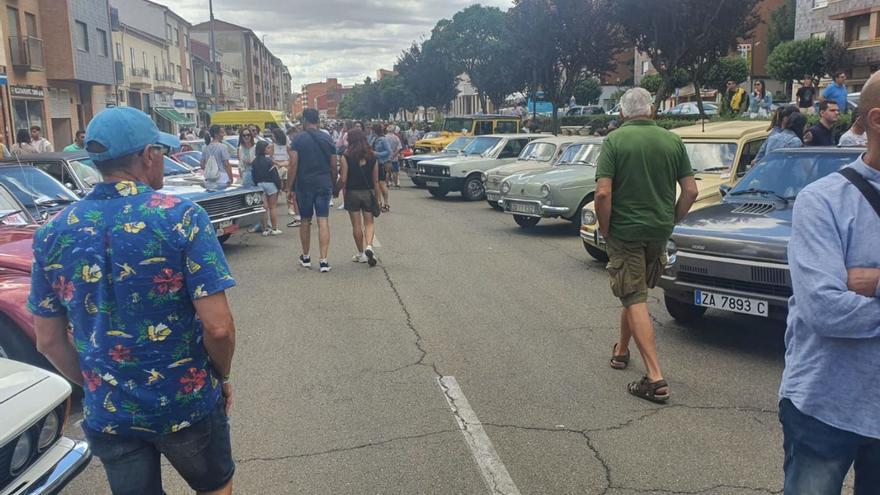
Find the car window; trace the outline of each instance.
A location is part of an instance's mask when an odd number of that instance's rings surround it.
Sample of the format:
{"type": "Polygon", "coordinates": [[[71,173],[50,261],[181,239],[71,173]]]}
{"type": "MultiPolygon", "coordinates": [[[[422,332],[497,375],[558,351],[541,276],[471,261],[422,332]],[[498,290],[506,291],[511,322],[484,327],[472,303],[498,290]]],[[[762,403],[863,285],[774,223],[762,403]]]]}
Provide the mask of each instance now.
{"type": "Polygon", "coordinates": [[[588,165],[595,166],[601,149],[601,144],[596,144],[580,143],[569,146],[563,153],[555,165],[588,165]]]}
{"type": "Polygon", "coordinates": [[[501,138],[495,137],[477,137],[462,151],[469,155],[480,155],[490,150],[497,145],[501,140],[501,138]]]}
{"type": "Polygon", "coordinates": [[[742,177],[751,167],[751,163],[756,157],[758,152],[765,141],[765,139],[757,139],[747,142],[744,146],[737,166],[736,173],[738,177],[742,177]]]}
{"type": "Polygon", "coordinates": [[[485,135],[493,133],[493,121],[477,121],[476,126],[475,135],[479,136],[480,135],[485,135]]]}
{"type": "Polygon", "coordinates": [[[729,173],[736,157],[737,143],[715,143],[685,142],[685,147],[692,167],[694,172],[703,173],[729,173]]]}
{"type": "Polygon", "coordinates": [[[462,136],[457,138],[446,147],[445,150],[453,152],[457,152],[463,150],[474,138],[462,136]]]}
{"type": "Polygon", "coordinates": [[[176,155],[175,159],[188,166],[192,168],[200,168],[201,164],[202,152],[188,152],[176,155]]]}
{"type": "Polygon", "coordinates": [[[503,134],[516,133],[518,130],[516,122],[510,121],[497,121],[495,127],[495,133],[503,134]]]}
{"type": "Polygon", "coordinates": [[[774,194],[789,199],[794,199],[799,192],[809,184],[838,170],[851,163],[859,156],[859,152],[824,153],[782,152],[769,153],[766,158],[759,164],[753,167],[733,189],[728,193],[727,198],[734,197],[755,195],[762,196],[774,194]]]}
{"type": "Polygon", "coordinates": [[[164,156],[164,176],[171,176],[178,175],[191,174],[192,170],[174,160],[167,156],[164,156]]]}
{"type": "Polygon", "coordinates": [[[443,125],[443,130],[451,132],[462,132],[463,130],[470,133],[472,129],[473,119],[463,118],[446,118],[443,125]]]}
{"type": "Polygon", "coordinates": [[[525,146],[519,155],[519,159],[522,160],[548,161],[552,159],[556,151],[557,147],[556,144],[544,142],[531,142],[525,146]]]}
{"type": "Polygon", "coordinates": [[[523,143],[518,140],[509,140],[504,146],[504,147],[497,157],[501,159],[518,157],[523,147],[523,143]]]}
{"type": "MultiPolygon", "coordinates": [[[[70,182],[69,178],[65,174],[64,168],[60,162],[45,162],[41,163],[34,163],[34,166],[45,172],[61,183],[70,182]]],[[[73,183],[71,186],[75,186],[73,183]]],[[[72,189],[76,187],[71,187],[72,189]]]]}
{"type": "Polygon", "coordinates": [[[68,204],[77,201],[76,197],[72,192],[51,176],[35,167],[25,166],[0,168],[0,182],[8,188],[22,204],[29,208],[46,205],[68,204]]]}

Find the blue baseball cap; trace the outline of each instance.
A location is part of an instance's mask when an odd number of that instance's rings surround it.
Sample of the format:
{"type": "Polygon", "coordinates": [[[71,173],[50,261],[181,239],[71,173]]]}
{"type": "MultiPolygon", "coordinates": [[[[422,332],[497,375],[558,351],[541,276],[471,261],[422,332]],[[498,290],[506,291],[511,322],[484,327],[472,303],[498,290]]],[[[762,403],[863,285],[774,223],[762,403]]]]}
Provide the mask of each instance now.
{"type": "Polygon", "coordinates": [[[133,107],[112,107],[99,112],[91,121],[87,127],[84,142],[86,150],[93,161],[104,161],[119,158],[139,152],[149,145],[160,145],[172,148],[180,148],[180,141],[178,137],[160,131],[156,125],[147,114],[133,107]]]}

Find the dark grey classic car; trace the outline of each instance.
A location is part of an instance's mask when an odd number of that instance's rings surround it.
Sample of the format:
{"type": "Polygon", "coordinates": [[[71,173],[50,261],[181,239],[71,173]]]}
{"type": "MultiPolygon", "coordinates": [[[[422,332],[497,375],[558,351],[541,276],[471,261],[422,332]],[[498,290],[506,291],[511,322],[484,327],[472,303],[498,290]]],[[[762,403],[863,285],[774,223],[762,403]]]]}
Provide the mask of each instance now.
{"type": "Polygon", "coordinates": [[[675,319],[686,322],[698,319],[710,308],[777,319],[785,319],[792,290],[787,260],[787,251],[791,230],[792,210],[796,196],[808,184],[834,172],[854,161],[865,150],[856,148],[808,148],[777,150],[748,172],[734,188],[722,191],[724,197],[721,203],[692,212],[675,229],[667,248],[669,260],[660,283],[664,291],[667,310],[675,319]]]}

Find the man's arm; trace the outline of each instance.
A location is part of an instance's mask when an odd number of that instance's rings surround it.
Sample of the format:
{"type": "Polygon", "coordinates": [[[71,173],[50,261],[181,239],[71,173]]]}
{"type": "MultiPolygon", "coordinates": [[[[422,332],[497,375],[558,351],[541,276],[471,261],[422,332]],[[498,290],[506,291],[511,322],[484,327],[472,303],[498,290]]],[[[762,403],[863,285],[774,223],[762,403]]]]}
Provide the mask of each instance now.
{"type": "Polygon", "coordinates": [[[694,178],[693,176],[686,176],[679,180],[679,185],[681,189],[681,192],[675,207],[675,217],[674,221],[677,225],[686,216],[697,197],[699,192],[694,178]]]}
{"type": "Polygon", "coordinates": [[[604,238],[608,238],[610,233],[610,223],[612,204],[612,179],[608,178],[601,178],[597,180],[597,186],[594,200],[594,204],[599,225],[600,232],[604,238]]]}
{"type": "Polygon", "coordinates": [[[216,372],[223,379],[222,388],[222,394],[226,400],[225,409],[228,416],[232,406],[232,387],[228,379],[231,374],[232,361],[235,348],[235,325],[225,292],[218,292],[206,297],[193,300],[194,307],[203,326],[203,343],[216,372]]]}
{"type": "Polygon", "coordinates": [[[66,316],[47,318],[34,315],[34,325],[37,349],[49,360],[52,365],[70,381],[82,387],[83,381],[82,373],[79,364],[78,355],[67,335],[68,321],[66,316]]]}
{"type": "Polygon", "coordinates": [[[291,149],[289,153],[290,159],[288,174],[287,184],[288,202],[292,202],[292,197],[291,192],[293,191],[295,182],[297,176],[298,164],[298,152],[292,149],[291,149]]]}

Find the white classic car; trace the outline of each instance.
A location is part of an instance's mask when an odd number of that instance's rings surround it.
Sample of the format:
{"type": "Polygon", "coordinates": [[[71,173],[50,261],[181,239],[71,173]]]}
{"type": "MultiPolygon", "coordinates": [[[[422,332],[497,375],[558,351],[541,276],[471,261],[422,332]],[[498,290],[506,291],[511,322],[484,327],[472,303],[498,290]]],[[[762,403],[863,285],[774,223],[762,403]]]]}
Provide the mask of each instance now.
{"type": "Polygon", "coordinates": [[[20,495],[53,494],[59,491],[88,465],[92,455],[87,443],[72,440],[62,435],[70,408],[71,387],[66,380],[55,374],[27,364],[0,358],[0,495],[20,495]]]}

